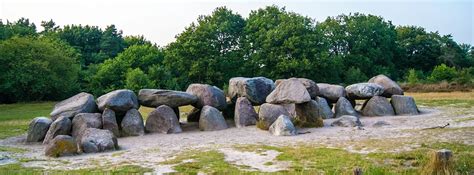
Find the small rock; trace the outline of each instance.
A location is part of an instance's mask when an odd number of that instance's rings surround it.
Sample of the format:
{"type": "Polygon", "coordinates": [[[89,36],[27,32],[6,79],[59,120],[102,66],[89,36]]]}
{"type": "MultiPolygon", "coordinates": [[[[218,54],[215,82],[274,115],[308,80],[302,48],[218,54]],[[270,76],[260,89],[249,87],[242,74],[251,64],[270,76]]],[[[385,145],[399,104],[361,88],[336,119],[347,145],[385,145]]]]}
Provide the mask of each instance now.
{"type": "Polygon", "coordinates": [[[189,105],[196,103],[198,99],[196,96],[190,94],[185,92],[169,90],[153,89],[141,89],[139,92],[138,97],[139,103],[144,106],[157,108],[162,105],[166,105],[172,108],[189,105]]]}
{"type": "Polygon", "coordinates": [[[343,115],[336,120],[331,123],[331,126],[348,127],[362,126],[362,125],[358,117],[349,115],[343,115]]]}
{"type": "Polygon", "coordinates": [[[289,78],[291,79],[284,80],[276,86],[275,90],[274,90],[267,96],[266,101],[268,103],[277,104],[302,103],[307,102],[311,100],[311,98],[306,88],[298,79],[294,78],[289,78]]]}
{"type": "Polygon", "coordinates": [[[413,98],[409,96],[397,95],[393,95],[390,102],[393,107],[396,114],[399,115],[418,115],[419,113],[419,111],[415,102],[413,98]]]}
{"type": "Polygon", "coordinates": [[[125,137],[128,136],[140,136],[144,135],[144,125],[142,117],[138,110],[134,109],[130,109],[126,114],[121,123],[121,135],[125,137]]]}
{"type": "Polygon", "coordinates": [[[48,118],[44,117],[36,117],[30,122],[28,130],[26,142],[39,142],[43,141],[47,133],[49,128],[52,123],[52,120],[48,118]]]}
{"type": "Polygon", "coordinates": [[[83,131],[83,133],[80,142],[79,147],[81,152],[88,153],[92,153],[108,151],[112,151],[118,149],[118,144],[117,139],[111,131],[107,130],[100,129],[94,128],[88,128],[83,131]]]}
{"type": "Polygon", "coordinates": [[[80,92],[82,93],[80,93],[60,102],[55,105],[53,110],[50,114],[52,120],[56,120],[59,116],[63,116],[67,117],[71,119],[77,114],[80,113],[93,113],[97,111],[97,107],[96,103],[94,99],[94,96],[88,93],[80,92]]]}
{"type": "Polygon", "coordinates": [[[346,93],[346,92],[343,86],[337,85],[328,84],[324,83],[318,83],[317,85],[319,89],[319,94],[320,96],[325,98],[328,102],[333,103],[337,102],[340,97],[345,97],[346,93]]]}
{"type": "Polygon", "coordinates": [[[75,141],[71,136],[67,135],[58,135],[53,139],[52,139],[45,149],[45,155],[48,156],[53,157],[70,156],[75,154],[78,152],[75,141]]]}
{"type": "Polygon", "coordinates": [[[223,91],[217,87],[205,84],[193,84],[189,85],[186,91],[188,93],[197,96],[198,99],[196,103],[193,104],[193,106],[200,109],[207,105],[214,107],[220,110],[224,110],[225,109],[227,104],[225,96],[223,91]]]}
{"type": "Polygon", "coordinates": [[[382,95],[384,91],[384,88],[381,86],[377,84],[373,83],[356,83],[358,84],[354,84],[350,85],[345,88],[347,95],[348,98],[351,99],[368,99],[372,97],[382,95]]]}
{"type": "Polygon", "coordinates": [[[335,117],[334,116],[334,114],[330,107],[325,98],[320,97],[316,97],[316,100],[318,104],[319,110],[319,116],[322,116],[323,119],[327,119],[335,117]]]}
{"type": "Polygon", "coordinates": [[[369,100],[367,101],[362,110],[362,114],[365,116],[391,116],[395,115],[394,111],[391,105],[385,97],[379,96],[374,96],[369,100]]]}
{"type": "Polygon", "coordinates": [[[138,109],[139,105],[137,97],[134,92],[130,90],[123,89],[121,90],[116,90],[103,95],[98,98],[97,101],[98,107],[100,111],[102,111],[106,108],[108,108],[116,112],[125,112],[129,110],[130,109],[138,109]]]}
{"type": "Polygon", "coordinates": [[[200,130],[205,131],[213,131],[227,129],[228,127],[226,122],[220,111],[215,108],[207,105],[202,108],[200,117],[199,122],[199,126],[200,130]]]}
{"type": "Polygon", "coordinates": [[[295,105],[296,115],[295,121],[295,125],[301,127],[322,127],[323,123],[322,116],[318,115],[320,114],[319,109],[319,105],[315,100],[311,100],[311,101],[305,103],[297,104],[295,105]]]}
{"type": "Polygon", "coordinates": [[[393,95],[403,95],[404,93],[402,89],[397,83],[386,76],[381,74],[371,78],[368,82],[371,83],[375,83],[383,87],[384,89],[382,96],[389,98],[390,97],[393,95]]]}
{"type": "Polygon", "coordinates": [[[106,108],[105,108],[102,114],[102,121],[103,127],[101,128],[111,131],[116,137],[120,137],[120,133],[118,124],[115,113],[113,110],[106,108]]]}
{"type": "Polygon", "coordinates": [[[292,136],[297,135],[297,132],[295,127],[288,116],[284,115],[280,115],[277,119],[269,128],[269,132],[274,135],[279,136],[292,136]]]}
{"type": "Polygon", "coordinates": [[[236,104],[234,118],[235,123],[237,128],[253,125],[255,125],[258,117],[258,115],[255,110],[250,101],[245,97],[239,97],[236,102],[236,104]]]}
{"type": "Polygon", "coordinates": [[[265,103],[260,106],[260,107],[258,115],[259,119],[257,123],[257,127],[264,130],[268,130],[268,129],[273,122],[275,122],[280,115],[283,115],[290,116],[290,114],[286,108],[282,105],[266,103],[265,103]]]}
{"type": "Polygon", "coordinates": [[[171,107],[164,105],[160,106],[150,113],[147,119],[145,127],[145,130],[150,133],[161,133],[165,134],[178,133],[182,132],[182,130],[179,123],[178,118],[175,113],[171,107]]]}
{"type": "Polygon", "coordinates": [[[348,115],[357,116],[359,115],[355,110],[352,105],[346,98],[342,97],[340,97],[336,104],[334,108],[335,108],[335,114],[334,114],[336,118],[344,115],[348,115]]]}
{"type": "Polygon", "coordinates": [[[390,125],[388,122],[384,121],[378,121],[376,122],[371,126],[376,127],[380,127],[388,125],[390,125]]]}
{"type": "Polygon", "coordinates": [[[263,77],[246,78],[242,77],[237,77],[229,79],[229,86],[228,93],[231,99],[235,102],[238,97],[246,97],[251,102],[256,105],[259,105],[265,103],[266,98],[275,88],[274,82],[270,79],[263,77]]]}
{"type": "Polygon", "coordinates": [[[71,133],[72,123],[70,119],[67,117],[61,116],[55,120],[51,125],[49,128],[47,133],[43,141],[43,144],[47,144],[57,136],[60,135],[68,135],[71,133]]]}

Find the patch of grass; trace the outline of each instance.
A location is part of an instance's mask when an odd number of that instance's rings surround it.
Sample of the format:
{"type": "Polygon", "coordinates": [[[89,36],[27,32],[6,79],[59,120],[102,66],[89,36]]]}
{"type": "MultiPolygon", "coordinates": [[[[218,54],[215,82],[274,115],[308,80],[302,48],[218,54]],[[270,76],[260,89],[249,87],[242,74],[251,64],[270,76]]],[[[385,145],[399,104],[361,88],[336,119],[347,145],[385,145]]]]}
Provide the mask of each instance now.
{"type": "Polygon", "coordinates": [[[190,174],[196,174],[202,172],[212,174],[216,173],[233,174],[238,173],[239,169],[235,166],[229,163],[224,160],[224,154],[220,152],[214,150],[208,151],[200,151],[193,150],[187,151],[181,153],[174,158],[167,161],[161,163],[164,164],[177,164],[172,168],[181,173],[190,174]],[[184,160],[188,160],[190,159],[194,161],[183,162],[184,160]]]}
{"type": "Polygon", "coordinates": [[[26,149],[20,148],[10,147],[4,146],[0,146],[0,152],[4,152],[17,153],[23,153],[27,151],[26,149]]]}
{"type": "Polygon", "coordinates": [[[41,102],[39,103],[26,103],[8,104],[4,104],[0,105],[0,139],[2,139],[13,136],[16,136],[27,132],[29,122],[34,118],[40,116],[44,116],[48,117],[55,103],[53,102],[41,102]]]}
{"type": "Polygon", "coordinates": [[[414,97],[414,98],[417,103],[417,104],[422,105],[434,107],[439,106],[447,106],[461,108],[470,108],[474,106],[474,92],[431,92],[429,93],[406,93],[405,95],[414,97]]]}
{"type": "Polygon", "coordinates": [[[16,163],[0,166],[0,174],[143,174],[148,173],[153,171],[153,169],[139,166],[135,165],[123,165],[119,166],[101,167],[87,169],[69,170],[48,170],[40,168],[34,167],[25,167],[20,164],[22,163],[16,163]]]}
{"type": "Polygon", "coordinates": [[[466,122],[474,120],[474,117],[467,117],[469,118],[463,118],[457,119],[454,121],[458,123],[462,122],[466,122]]]}

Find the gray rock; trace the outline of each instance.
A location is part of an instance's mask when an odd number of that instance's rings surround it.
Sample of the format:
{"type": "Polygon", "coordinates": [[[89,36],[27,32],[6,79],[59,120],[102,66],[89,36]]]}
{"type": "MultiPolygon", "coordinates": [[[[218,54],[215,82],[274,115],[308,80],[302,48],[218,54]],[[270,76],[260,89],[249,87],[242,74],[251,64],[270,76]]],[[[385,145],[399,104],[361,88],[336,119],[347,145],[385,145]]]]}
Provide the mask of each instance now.
{"type": "Polygon", "coordinates": [[[201,110],[197,108],[194,108],[188,113],[187,118],[187,122],[199,122],[199,121],[201,110]]]}
{"type": "Polygon", "coordinates": [[[59,116],[63,116],[67,117],[71,119],[77,114],[80,113],[93,113],[97,111],[97,107],[96,103],[94,99],[94,96],[88,93],[80,92],[82,93],[80,93],[60,102],[55,105],[53,110],[50,114],[52,120],[56,120],[59,116]]]}
{"type": "Polygon", "coordinates": [[[117,139],[111,131],[107,130],[100,129],[94,128],[88,128],[83,131],[83,133],[79,145],[79,151],[81,152],[88,153],[92,153],[108,151],[112,151],[118,149],[118,144],[117,139]]]}
{"type": "Polygon", "coordinates": [[[368,99],[372,97],[382,95],[384,91],[384,88],[381,86],[377,84],[373,83],[356,83],[358,84],[354,84],[350,85],[345,88],[347,95],[348,98],[351,99],[368,99]]]}
{"type": "Polygon", "coordinates": [[[258,115],[255,110],[250,101],[245,97],[239,97],[236,102],[235,109],[234,119],[236,127],[239,127],[237,128],[253,125],[255,125],[258,117],[258,115]]]}
{"type": "Polygon", "coordinates": [[[197,97],[188,93],[179,91],[168,90],[154,89],[141,89],[139,92],[138,97],[139,103],[144,106],[157,108],[162,105],[166,105],[172,108],[189,105],[197,102],[197,97]]]}
{"type": "MultiPolygon", "coordinates": [[[[305,78],[297,78],[305,87],[310,95],[311,99],[315,99],[319,94],[319,88],[316,83],[312,80],[305,78]]],[[[286,79],[279,79],[275,81],[275,84],[276,86],[286,79]]]]}
{"type": "Polygon", "coordinates": [[[130,109],[138,109],[139,105],[137,97],[134,92],[130,90],[123,89],[121,90],[116,90],[103,95],[98,98],[97,101],[98,107],[100,111],[102,111],[106,108],[108,108],[116,112],[125,112],[129,110],[130,109]]]}
{"type": "Polygon", "coordinates": [[[397,115],[415,115],[419,114],[419,111],[415,102],[413,98],[409,96],[395,95],[393,95],[391,99],[391,105],[393,106],[394,110],[397,115]]]}
{"type": "Polygon", "coordinates": [[[49,128],[47,133],[43,141],[43,144],[47,144],[57,136],[60,135],[68,135],[71,133],[72,123],[70,119],[67,117],[61,116],[55,120],[51,125],[49,128]]]}
{"type": "Polygon", "coordinates": [[[269,132],[274,135],[279,136],[292,136],[297,135],[297,132],[295,127],[291,121],[289,116],[281,115],[277,118],[277,119],[269,128],[269,132]]]}
{"type": "Polygon", "coordinates": [[[343,115],[336,120],[331,123],[331,127],[332,126],[349,127],[362,126],[361,121],[360,123],[359,117],[355,116],[347,115],[343,115]]]}
{"type": "Polygon", "coordinates": [[[319,89],[319,95],[327,100],[329,101],[327,102],[333,103],[337,102],[340,97],[345,97],[346,93],[346,92],[343,86],[337,85],[328,84],[324,83],[317,83],[317,85],[319,89]]]}
{"type": "Polygon", "coordinates": [[[387,77],[387,76],[381,74],[376,76],[375,76],[368,80],[370,81],[367,82],[371,83],[375,83],[383,87],[384,89],[382,96],[386,97],[390,97],[393,95],[403,95],[404,93],[402,89],[399,85],[399,84],[387,77]]]}
{"type": "Polygon", "coordinates": [[[319,105],[316,100],[312,100],[310,101],[305,103],[297,104],[295,106],[296,113],[296,117],[294,120],[295,125],[301,127],[322,127],[323,123],[322,116],[318,115],[320,114],[319,109],[319,105]]]}
{"type": "Polygon", "coordinates": [[[320,116],[324,119],[334,118],[334,114],[330,107],[325,98],[319,97],[316,98],[316,99],[318,103],[319,111],[319,116],[320,116]]]}
{"type": "Polygon", "coordinates": [[[371,125],[374,127],[380,127],[390,125],[388,122],[384,121],[378,121],[373,124],[371,125]]]}
{"type": "Polygon", "coordinates": [[[200,117],[199,122],[199,126],[200,130],[205,131],[213,131],[227,129],[228,127],[226,122],[220,111],[215,108],[207,105],[202,108],[200,117]]]}
{"type": "Polygon", "coordinates": [[[106,108],[105,108],[102,114],[102,128],[111,131],[116,137],[120,137],[120,133],[118,124],[115,113],[113,110],[106,108]]]}
{"type": "Polygon", "coordinates": [[[290,114],[286,108],[282,105],[266,103],[265,103],[260,106],[260,107],[258,115],[259,119],[257,123],[257,127],[264,130],[268,130],[268,129],[273,122],[275,122],[280,115],[283,115],[290,116],[290,114]]]}
{"type": "Polygon", "coordinates": [[[298,79],[294,78],[289,78],[291,79],[284,80],[276,86],[276,88],[267,96],[266,101],[268,103],[278,104],[301,103],[307,102],[311,100],[311,98],[306,88],[298,79]]]}
{"type": "Polygon", "coordinates": [[[334,114],[336,118],[344,115],[348,115],[357,116],[359,115],[352,106],[350,102],[345,98],[344,97],[340,97],[336,104],[334,108],[335,108],[335,114],[334,114]]]}
{"type": "Polygon", "coordinates": [[[69,156],[74,155],[78,152],[75,140],[71,136],[67,135],[58,135],[53,139],[52,139],[45,149],[45,155],[50,157],[54,157],[69,156]]]}
{"type": "Polygon", "coordinates": [[[237,77],[229,79],[229,86],[228,93],[231,99],[234,101],[239,97],[246,97],[251,102],[256,105],[259,105],[265,103],[266,98],[275,88],[274,82],[270,79],[263,77],[246,78],[242,77],[237,77]]]}
{"type": "Polygon", "coordinates": [[[362,110],[362,114],[365,116],[391,116],[395,115],[394,111],[391,105],[388,100],[384,97],[380,96],[375,96],[368,100],[367,102],[363,108],[362,110]]]}
{"type": "Polygon", "coordinates": [[[150,133],[161,133],[165,134],[178,133],[182,132],[182,130],[179,123],[178,118],[175,113],[171,107],[165,105],[161,105],[150,113],[146,121],[145,130],[150,133]]]}
{"type": "Polygon", "coordinates": [[[90,128],[102,128],[102,118],[100,113],[79,113],[73,118],[72,123],[72,135],[76,140],[80,140],[80,138],[84,132],[85,129],[90,128]]]}
{"type": "Polygon", "coordinates": [[[227,104],[225,96],[223,91],[215,86],[211,86],[206,84],[192,84],[190,85],[189,85],[186,91],[188,93],[197,96],[198,99],[196,103],[193,104],[193,106],[200,109],[207,105],[214,107],[220,110],[224,110],[225,109],[227,104]]]}
{"type": "Polygon", "coordinates": [[[26,142],[39,142],[43,141],[49,128],[52,123],[52,120],[48,118],[44,117],[36,117],[30,122],[28,130],[26,142]]]}
{"type": "Polygon", "coordinates": [[[123,137],[130,136],[140,136],[144,135],[144,126],[143,119],[141,115],[138,110],[134,109],[130,109],[125,115],[121,123],[121,136],[125,136],[123,137]]]}

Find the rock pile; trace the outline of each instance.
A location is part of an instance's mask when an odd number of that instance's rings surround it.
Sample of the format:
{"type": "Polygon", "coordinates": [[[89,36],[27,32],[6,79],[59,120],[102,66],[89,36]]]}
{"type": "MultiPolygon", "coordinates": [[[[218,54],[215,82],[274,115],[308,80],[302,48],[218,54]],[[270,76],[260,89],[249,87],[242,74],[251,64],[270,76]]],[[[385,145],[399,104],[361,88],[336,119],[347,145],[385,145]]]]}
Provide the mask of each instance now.
{"type": "Polygon", "coordinates": [[[45,154],[52,157],[117,150],[119,148],[117,138],[131,136],[141,136],[147,133],[155,133],[170,134],[183,132],[180,123],[179,107],[190,105],[194,107],[187,115],[187,122],[198,122],[200,131],[216,131],[226,129],[230,126],[226,119],[232,118],[236,127],[245,127],[254,125],[274,135],[281,136],[290,136],[297,135],[297,127],[324,127],[323,119],[337,118],[330,126],[354,127],[363,125],[359,119],[363,116],[415,115],[419,113],[413,97],[403,96],[403,91],[396,82],[383,75],[379,75],[372,78],[366,83],[353,84],[346,87],[323,83],[317,83],[307,78],[294,78],[274,80],[263,77],[246,78],[238,77],[230,79],[227,97],[225,93],[217,87],[205,84],[190,84],[185,92],[159,89],[141,89],[137,96],[133,91],[124,89],[110,92],[101,96],[95,100],[93,95],[86,93],[80,93],[56,104],[50,115],[51,119],[44,117],[38,117],[32,120],[28,128],[27,142],[42,142],[46,145],[45,154]],[[144,123],[142,116],[138,110],[140,106],[155,107],[144,123]],[[356,100],[365,100],[361,110],[355,110],[356,100]],[[259,106],[257,113],[254,106],[259,106]]]}

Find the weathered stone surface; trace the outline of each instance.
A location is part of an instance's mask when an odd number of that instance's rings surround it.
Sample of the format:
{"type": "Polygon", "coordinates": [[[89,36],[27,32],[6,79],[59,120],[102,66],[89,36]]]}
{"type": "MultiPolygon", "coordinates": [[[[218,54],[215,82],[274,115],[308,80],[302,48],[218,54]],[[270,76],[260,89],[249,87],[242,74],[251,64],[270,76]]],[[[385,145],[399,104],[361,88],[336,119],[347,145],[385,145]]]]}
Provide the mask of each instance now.
{"type": "Polygon", "coordinates": [[[228,127],[226,122],[220,111],[215,108],[207,105],[202,108],[200,117],[199,122],[199,126],[200,130],[205,131],[213,131],[227,129],[228,127]]]}
{"type": "Polygon", "coordinates": [[[331,123],[331,127],[332,126],[349,127],[362,126],[361,121],[360,123],[359,117],[355,116],[347,115],[343,115],[336,120],[331,123]]]}
{"type": "Polygon", "coordinates": [[[181,106],[189,105],[197,102],[198,98],[195,96],[185,92],[169,90],[155,89],[141,89],[139,92],[138,97],[139,103],[144,106],[156,108],[162,105],[166,105],[172,108],[173,108],[181,106]]]}
{"type": "Polygon", "coordinates": [[[70,156],[75,154],[78,152],[75,140],[71,136],[67,135],[58,135],[53,139],[52,139],[45,149],[45,155],[48,156],[53,157],[70,156]]]}
{"type": "Polygon", "coordinates": [[[380,96],[374,96],[366,103],[362,110],[362,114],[365,116],[391,116],[395,115],[394,111],[391,105],[388,100],[384,97],[380,96]]]}
{"type": "Polygon", "coordinates": [[[375,83],[383,87],[384,89],[382,96],[386,97],[390,97],[393,95],[403,95],[404,93],[402,89],[399,85],[399,84],[392,80],[386,76],[381,74],[373,77],[367,82],[371,83],[375,83]]]}
{"type": "Polygon", "coordinates": [[[260,106],[259,113],[258,112],[259,119],[257,123],[257,127],[264,130],[268,130],[268,129],[273,122],[281,115],[291,116],[290,115],[290,114],[286,108],[282,105],[266,103],[265,103],[260,106]]]}
{"type": "Polygon", "coordinates": [[[334,108],[335,108],[335,116],[336,118],[344,115],[348,115],[357,116],[359,115],[352,106],[350,102],[344,97],[340,97],[336,104],[334,108]]]}
{"type": "Polygon", "coordinates": [[[343,86],[337,85],[328,84],[324,83],[317,83],[317,85],[319,89],[319,95],[327,100],[329,101],[327,102],[333,103],[337,102],[340,97],[345,97],[346,93],[346,92],[343,86]]]}
{"type": "MultiPolygon", "coordinates": [[[[315,99],[319,94],[319,88],[316,83],[312,80],[305,78],[297,78],[305,87],[310,95],[311,99],[315,99]]],[[[279,79],[275,81],[275,84],[276,86],[286,79],[279,79]]]]}
{"type": "Polygon", "coordinates": [[[199,122],[199,121],[201,110],[197,108],[194,108],[188,113],[187,118],[187,122],[199,122]]]}
{"type": "Polygon", "coordinates": [[[108,151],[112,151],[118,149],[118,144],[117,139],[111,131],[107,130],[100,129],[94,128],[88,128],[83,131],[83,133],[79,145],[79,151],[86,153],[92,153],[108,151]]]}
{"type": "Polygon", "coordinates": [[[413,97],[400,95],[393,95],[391,98],[391,105],[393,106],[394,110],[397,115],[415,115],[419,114],[419,111],[413,97]]]}
{"type": "Polygon", "coordinates": [[[290,79],[285,80],[278,84],[274,90],[267,96],[266,101],[268,103],[278,104],[301,103],[307,102],[311,100],[311,98],[308,92],[305,87],[298,79],[294,78],[290,78],[290,79]]]}
{"type": "Polygon", "coordinates": [[[39,142],[43,141],[49,128],[52,123],[52,120],[48,118],[44,117],[36,117],[30,122],[28,130],[26,142],[39,142]]]}
{"type": "Polygon", "coordinates": [[[388,122],[384,121],[379,121],[375,122],[373,125],[372,123],[372,127],[380,127],[390,125],[388,122]]]}
{"type": "Polygon", "coordinates": [[[123,137],[130,136],[140,136],[144,135],[144,126],[143,119],[141,115],[138,110],[134,109],[130,109],[126,114],[121,123],[121,136],[125,136],[123,137]]]}
{"type": "Polygon", "coordinates": [[[280,115],[277,119],[269,128],[269,132],[274,135],[279,136],[290,136],[297,135],[297,132],[295,127],[291,121],[290,116],[280,115]]]}
{"type": "Polygon", "coordinates": [[[220,110],[224,110],[226,108],[227,102],[226,104],[226,99],[223,91],[217,87],[205,84],[192,84],[190,85],[189,85],[186,91],[188,93],[197,96],[198,99],[196,103],[193,104],[193,106],[200,109],[207,105],[214,107],[220,110]]]}
{"type": "Polygon", "coordinates": [[[382,95],[384,91],[384,88],[381,86],[377,84],[373,83],[356,83],[358,84],[354,84],[350,85],[345,88],[347,95],[348,98],[351,99],[368,99],[372,97],[382,95]]]}
{"type": "Polygon", "coordinates": [[[61,116],[55,120],[51,125],[48,130],[48,131],[43,141],[43,144],[47,144],[52,140],[58,135],[68,135],[71,133],[72,123],[70,119],[67,117],[61,116]]]}
{"type": "Polygon", "coordinates": [[[90,128],[102,128],[102,118],[100,113],[79,113],[73,118],[72,123],[72,135],[75,139],[80,140],[80,138],[84,132],[85,129],[90,128]]]}
{"type": "Polygon", "coordinates": [[[182,130],[179,123],[178,118],[175,113],[171,107],[165,105],[161,105],[149,114],[145,127],[146,132],[153,133],[161,133],[165,134],[178,133],[182,132],[182,130]]]}
{"type": "Polygon", "coordinates": [[[106,108],[108,108],[115,111],[116,112],[125,112],[129,110],[130,109],[138,109],[139,105],[137,97],[133,91],[125,89],[121,89],[123,90],[116,90],[103,95],[98,98],[97,101],[98,107],[100,111],[102,111],[106,108]]]}
{"type": "Polygon", "coordinates": [[[113,110],[106,108],[105,108],[102,114],[102,124],[103,124],[102,128],[111,131],[116,137],[120,137],[119,126],[116,117],[115,113],[113,110]]]}
{"type": "Polygon", "coordinates": [[[296,113],[296,117],[294,120],[295,125],[301,127],[322,127],[323,123],[322,116],[318,115],[320,114],[319,109],[319,105],[316,100],[312,100],[310,101],[305,103],[297,104],[295,106],[296,113]]]}
{"type": "Polygon", "coordinates": [[[242,77],[237,77],[229,79],[229,86],[228,93],[231,99],[234,101],[239,97],[246,97],[251,102],[256,105],[259,105],[265,103],[266,98],[275,88],[274,82],[270,79],[263,77],[246,78],[242,77]]]}
{"type": "Polygon", "coordinates": [[[236,127],[243,127],[253,125],[255,125],[258,117],[258,115],[255,110],[250,101],[245,97],[239,97],[236,102],[235,109],[234,119],[236,127]]]}
{"type": "Polygon", "coordinates": [[[82,93],[80,93],[60,102],[55,105],[53,110],[50,114],[52,120],[56,120],[59,116],[64,116],[69,118],[72,119],[76,114],[81,113],[92,113],[97,111],[97,107],[96,103],[94,99],[94,96],[88,93],[80,92],[82,93]]]}
{"type": "Polygon", "coordinates": [[[319,97],[316,98],[316,99],[318,103],[319,111],[319,116],[320,116],[324,119],[334,118],[334,114],[330,107],[325,98],[319,97]]]}

